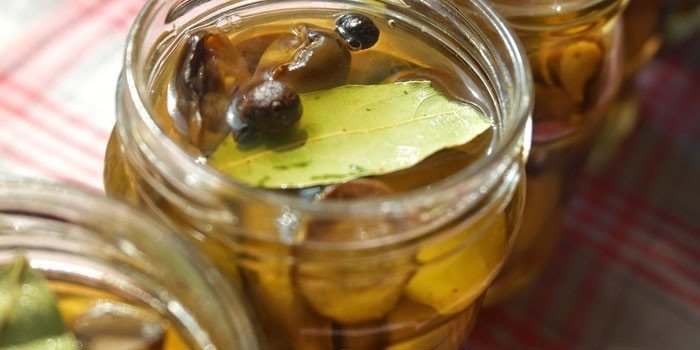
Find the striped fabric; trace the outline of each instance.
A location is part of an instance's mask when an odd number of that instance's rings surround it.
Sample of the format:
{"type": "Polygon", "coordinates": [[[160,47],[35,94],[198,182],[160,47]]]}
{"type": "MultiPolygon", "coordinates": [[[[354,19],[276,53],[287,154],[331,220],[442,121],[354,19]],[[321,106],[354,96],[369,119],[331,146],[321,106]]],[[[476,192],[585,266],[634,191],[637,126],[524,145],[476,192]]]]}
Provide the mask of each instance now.
{"type": "Polygon", "coordinates": [[[0,4],[0,123],[0,170],[30,176],[48,177],[83,185],[96,190],[101,188],[102,163],[106,141],[114,122],[114,98],[117,78],[122,64],[123,43],[129,26],[144,0],[3,0],[0,4]]]}
{"type": "MultiPolygon", "coordinates": [[[[700,349],[700,66],[700,34],[687,41],[668,49],[639,75],[637,87],[642,95],[642,121],[605,172],[585,175],[571,205],[564,234],[552,263],[533,287],[503,306],[483,311],[468,349],[700,349]]],[[[57,179],[101,191],[102,162],[107,138],[114,122],[114,95],[126,33],[143,0],[1,0],[0,5],[0,158],[0,172],[57,179]]]]}

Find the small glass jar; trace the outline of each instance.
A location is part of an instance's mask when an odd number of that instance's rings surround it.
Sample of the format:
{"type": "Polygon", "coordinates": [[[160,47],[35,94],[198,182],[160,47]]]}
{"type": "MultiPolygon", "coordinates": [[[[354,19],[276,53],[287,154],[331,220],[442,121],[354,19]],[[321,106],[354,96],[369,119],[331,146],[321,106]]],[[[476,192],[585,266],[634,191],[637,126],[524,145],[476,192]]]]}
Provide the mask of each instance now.
{"type": "Polygon", "coordinates": [[[108,194],[136,204],[175,224],[192,243],[207,254],[244,290],[263,329],[266,349],[297,349],[410,349],[457,348],[467,337],[484,293],[503,263],[513,241],[513,233],[520,220],[522,204],[522,174],[529,145],[529,116],[532,107],[530,74],[516,40],[494,11],[482,1],[476,0],[466,5],[471,11],[461,15],[448,1],[214,1],[202,2],[157,0],[148,2],[129,37],[124,70],[118,88],[118,117],[105,160],[105,186],[108,194]],[[493,136],[484,155],[465,169],[416,189],[385,196],[344,201],[314,201],[284,193],[245,186],[206,165],[206,160],[191,155],[168,132],[161,110],[154,109],[152,92],[161,66],[192,28],[215,27],[233,35],[266,21],[315,18],[319,23],[345,12],[359,12],[382,22],[380,26],[411,34],[408,47],[397,45],[395,49],[415,56],[420,54],[418,40],[443,53],[452,75],[471,81],[471,88],[493,123],[493,136]],[[338,236],[314,238],[315,229],[338,236]]]}
{"type": "Polygon", "coordinates": [[[32,267],[45,276],[57,299],[62,316],[81,343],[81,348],[99,343],[105,346],[116,339],[127,339],[125,343],[111,343],[113,348],[137,344],[153,349],[182,349],[258,349],[256,335],[241,297],[214,267],[165,227],[122,203],[67,186],[34,180],[0,177],[0,266],[6,265],[19,256],[24,256],[32,267]]]}
{"type": "Polygon", "coordinates": [[[511,295],[532,281],[547,263],[554,248],[563,223],[564,211],[576,181],[582,170],[596,135],[599,131],[604,114],[619,87],[622,76],[622,37],[620,15],[628,2],[624,0],[575,0],[563,1],[541,0],[524,2],[515,0],[491,0],[495,7],[510,23],[523,43],[529,59],[533,74],[535,97],[532,150],[527,165],[527,188],[524,218],[511,256],[505,268],[488,293],[487,303],[494,303],[511,295]]]}

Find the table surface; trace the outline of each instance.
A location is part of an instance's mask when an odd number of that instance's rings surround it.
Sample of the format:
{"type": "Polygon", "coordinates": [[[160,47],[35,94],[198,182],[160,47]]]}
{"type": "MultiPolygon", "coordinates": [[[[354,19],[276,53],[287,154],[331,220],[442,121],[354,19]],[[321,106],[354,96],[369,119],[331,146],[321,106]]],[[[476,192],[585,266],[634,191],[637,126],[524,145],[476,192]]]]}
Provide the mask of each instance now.
{"type": "MultiPolygon", "coordinates": [[[[635,87],[642,97],[641,121],[607,168],[600,172],[585,174],[570,206],[564,233],[551,264],[531,288],[504,305],[482,312],[467,349],[700,349],[700,142],[700,34],[667,48],[639,74],[635,87]]],[[[104,150],[114,119],[115,84],[121,67],[125,34],[144,0],[1,0],[0,10],[0,172],[55,179],[100,191],[104,150]]]]}

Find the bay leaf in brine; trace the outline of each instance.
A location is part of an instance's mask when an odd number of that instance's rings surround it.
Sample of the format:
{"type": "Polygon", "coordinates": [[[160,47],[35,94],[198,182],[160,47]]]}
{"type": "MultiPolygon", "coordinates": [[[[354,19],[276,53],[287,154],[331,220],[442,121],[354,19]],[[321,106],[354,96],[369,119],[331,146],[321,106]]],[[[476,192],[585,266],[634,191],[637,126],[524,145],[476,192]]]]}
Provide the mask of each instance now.
{"type": "Polygon", "coordinates": [[[14,259],[9,265],[0,267],[0,350],[10,349],[15,350],[78,350],[78,344],[75,338],[68,330],[62,319],[57,306],[56,298],[43,277],[32,269],[25,258],[21,257],[14,259]]]}
{"type": "Polygon", "coordinates": [[[238,144],[229,136],[209,159],[210,164],[235,179],[249,185],[270,188],[297,188],[346,182],[361,177],[384,174],[411,167],[439,150],[465,144],[488,129],[490,125],[488,118],[478,109],[471,105],[450,100],[441,94],[427,80],[377,85],[349,85],[300,95],[303,107],[303,114],[297,129],[280,135],[263,135],[253,144],[238,144]]]}

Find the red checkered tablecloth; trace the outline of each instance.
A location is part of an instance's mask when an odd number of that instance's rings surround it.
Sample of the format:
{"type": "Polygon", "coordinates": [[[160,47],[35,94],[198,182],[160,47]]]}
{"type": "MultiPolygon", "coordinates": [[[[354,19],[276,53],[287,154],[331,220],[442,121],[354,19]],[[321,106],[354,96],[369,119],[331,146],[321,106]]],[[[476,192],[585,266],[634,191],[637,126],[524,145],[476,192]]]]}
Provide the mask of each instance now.
{"type": "MultiPolygon", "coordinates": [[[[503,306],[483,311],[467,349],[700,349],[700,34],[668,48],[641,73],[636,86],[642,95],[642,121],[607,169],[601,173],[585,175],[571,204],[565,230],[552,263],[532,287],[503,306]]],[[[114,122],[114,96],[127,29],[144,0],[1,0],[0,5],[0,172],[51,178],[101,191],[102,160],[108,136],[114,122]]]]}
{"type": "Polygon", "coordinates": [[[123,46],[128,28],[145,0],[1,0],[0,8],[0,171],[30,176],[49,177],[80,184],[97,190],[102,188],[102,163],[107,138],[114,122],[116,81],[122,65],[123,46]]]}

